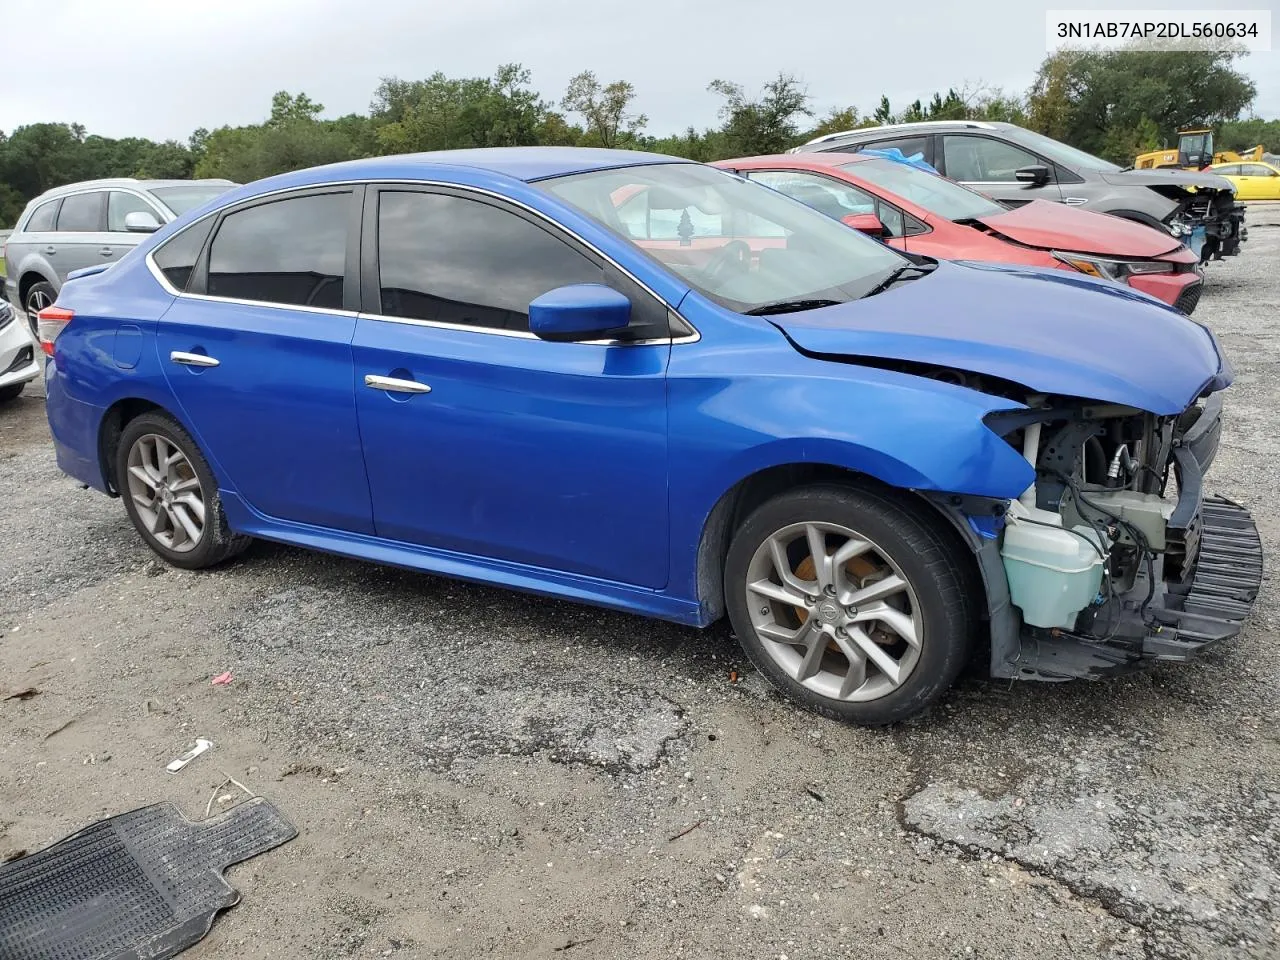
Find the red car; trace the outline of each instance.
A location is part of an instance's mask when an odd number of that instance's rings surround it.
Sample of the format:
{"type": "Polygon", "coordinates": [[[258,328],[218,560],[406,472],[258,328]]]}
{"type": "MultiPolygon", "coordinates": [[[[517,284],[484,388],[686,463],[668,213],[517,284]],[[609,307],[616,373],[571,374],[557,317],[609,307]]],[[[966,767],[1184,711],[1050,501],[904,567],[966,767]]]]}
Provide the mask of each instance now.
{"type": "Polygon", "coordinates": [[[1141,224],[1038,199],[1011,209],[941,176],[889,159],[858,154],[806,153],[717,161],[716,166],[764,183],[858,229],[877,236],[895,248],[942,259],[974,260],[1075,270],[1128,285],[1190,314],[1199,300],[1202,283],[1195,254],[1173,236],[1141,224]]]}

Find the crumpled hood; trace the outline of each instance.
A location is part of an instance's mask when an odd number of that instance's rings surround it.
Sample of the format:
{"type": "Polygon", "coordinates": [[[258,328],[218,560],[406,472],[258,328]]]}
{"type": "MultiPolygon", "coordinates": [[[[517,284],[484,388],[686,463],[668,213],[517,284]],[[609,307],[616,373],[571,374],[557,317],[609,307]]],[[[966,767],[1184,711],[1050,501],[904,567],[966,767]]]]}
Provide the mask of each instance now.
{"type": "Polygon", "coordinates": [[[1223,177],[1214,174],[1172,169],[1162,169],[1136,170],[1099,173],[1100,178],[1107,183],[1119,186],[1143,185],[1148,186],[1173,185],[1219,190],[1234,191],[1233,185],[1223,177]]]}
{"type": "Polygon", "coordinates": [[[1035,200],[1007,211],[977,219],[991,230],[1020,244],[1044,249],[1068,251],[1131,259],[1152,258],[1175,251],[1182,243],[1170,234],[1145,225],[1051,201],[1035,200]]]}
{"type": "Polygon", "coordinates": [[[984,374],[1023,385],[1034,391],[1127,405],[1164,416],[1181,412],[1208,388],[1219,390],[1231,382],[1232,372],[1209,331],[1170,307],[1121,285],[1056,270],[941,260],[931,274],[916,280],[899,283],[881,294],[837,306],[768,317],[803,351],[824,355],[906,361],[984,374]]]}

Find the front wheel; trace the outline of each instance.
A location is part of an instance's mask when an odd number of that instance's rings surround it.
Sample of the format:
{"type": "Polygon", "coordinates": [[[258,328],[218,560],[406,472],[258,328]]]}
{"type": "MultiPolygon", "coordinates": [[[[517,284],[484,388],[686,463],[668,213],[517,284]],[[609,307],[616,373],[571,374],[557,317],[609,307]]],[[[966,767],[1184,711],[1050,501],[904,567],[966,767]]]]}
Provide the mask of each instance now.
{"type": "Polygon", "coordinates": [[[252,539],[232,532],[227,524],[216,481],[197,445],[180,424],[167,415],[155,411],[131,419],[122,432],[116,458],[116,484],[131,520],[148,546],[170,564],[190,570],[213,566],[243,551],[252,539]]]}
{"type": "Polygon", "coordinates": [[[24,299],[24,308],[32,334],[38,338],[38,313],[44,308],[52,305],[57,297],[57,291],[50,282],[40,281],[31,286],[24,299]]]}
{"type": "Polygon", "coordinates": [[[917,713],[936,701],[951,685],[969,658],[974,630],[971,599],[964,594],[964,577],[954,553],[904,500],[851,487],[815,486],[779,495],[757,508],[736,532],[729,549],[725,571],[726,602],[731,622],[747,655],[766,677],[797,703],[829,717],[872,725],[896,722],[917,713]]]}

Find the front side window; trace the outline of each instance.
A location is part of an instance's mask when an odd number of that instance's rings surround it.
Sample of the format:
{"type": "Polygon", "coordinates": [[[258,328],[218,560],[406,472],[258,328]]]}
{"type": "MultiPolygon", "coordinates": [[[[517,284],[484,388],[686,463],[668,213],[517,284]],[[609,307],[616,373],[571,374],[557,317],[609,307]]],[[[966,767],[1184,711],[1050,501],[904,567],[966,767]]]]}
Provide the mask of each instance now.
{"type": "Polygon", "coordinates": [[[1242,166],[1242,175],[1246,176],[1263,177],[1267,177],[1280,175],[1280,173],[1265,165],[1261,164],[1246,164],[1242,166]]]}
{"type": "Polygon", "coordinates": [[[56,228],[58,232],[96,232],[101,230],[102,210],[104,195],[101,191],[68,196],[63,199],[61,210],[58,215],[56,228]]]}
{"type": "Polygon", "coordinates": [[[884,235],[893,238],[902,236],[905,228],[903,212],[892,205],[852,184],[819,174],[780,170],[776,171],[752,171],[747,174],[751,179],[771,187],[834,219],[841,220],[850,215],[869,214],[876,216],[884,226],[884,235]]]}
{"type": "Polygon", "coordinates": [[[406,191],[382,191],[378,203],[379,312],[386,316],[505,330],[527,331],[529,302],[549,291],[564,285],[605,282],[603,269],[556,236],[514,213],[478,200],[449,195],[406,191]]]}
{"type": "Polygon", "coordinates": [[[883,159],[871,159],[845,165],[850,173],[924,209],[952,221],[964,221],[991,216],[1006,212],[1005,208],[980,194],[943,177],[900,163],[883,159]]]}
{"type": "Polygon", "coordinates": [[[730,309],[744,313],[802,300],[843,302],[864,296],[909,261],[883,245],[767,187],[718,170],[691,163],[662,163],[573,174],[540,181],[537,185],[579,209],[668,268],[700,292],[730,309]],[[648,230],[637,230],[640,220],[625,205],[643,191],[648,230]],[[656,237],[652,225],[655,219],[676,225],[674,238],[661,231],[656,237]],[[718,225],[715,231],[698,233],[698,223],[718,225]]]}
{"type": "Polygon", "coordinates": [[[214,223],[214,218],[210,217],[186,229],[159,247],[153,254],[153,259],[170,284],[179,291],[186,290],[191,274],[214,223]]]}
{"type": "Polygon", "coordinates": [[[42,204],[33,211],[24,228],[24,232],[48,232],[54,230],[59,201],[55,199],[42,204]]]}
{"type": "Polygon", "coordinates": [[[109,232],[127,232],[125,220],[129,213],[139,212],[148,214],[161,223],[161,219],[151,205],[141,198],[133,194],[120,191],[111,191],[108,196],[107,215],[107,228],[109,232]]]}
{"type": "Polygon", "coordinates": [[[946,175],[954,180],[972,182],[1016,182],[1016,170],[1041,163],[1033,154],[1007,143],[985,137],[948,135],[943,137],[943,150],[946,175]]]}
{"type": "Polygon", "coordinates": [[[209,295],[269,303],[341,310],[351,193],[343,192],[288,198],[233,212],[224,218],[210,247],[207,291],[209,295]]]}

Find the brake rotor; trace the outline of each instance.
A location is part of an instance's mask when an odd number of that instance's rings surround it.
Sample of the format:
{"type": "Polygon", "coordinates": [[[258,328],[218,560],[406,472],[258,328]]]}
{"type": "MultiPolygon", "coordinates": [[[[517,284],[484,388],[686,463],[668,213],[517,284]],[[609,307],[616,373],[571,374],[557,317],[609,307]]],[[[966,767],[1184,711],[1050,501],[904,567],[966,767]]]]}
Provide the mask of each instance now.
{"type": "MultiPolygon", "coordinates": [[[[857,582],[862,583],[866,578],[879,571],[878,567],[863,556],[856,556],[846,562],[845,569],[857,582]]],[[[792,572],[801,580],[808,581],[816,579],[816,567],[812,554],[807,554],[792,572]]],[[[809,615],[803,607],[794,607],[798,620],[803,624],[809,615]]],[[[835,653],[840,651],[834,640],[828,643],[828,649],[835,653]]],[[[885,644],[872,633],[872,638],[878,643],[885,644]]]]}

